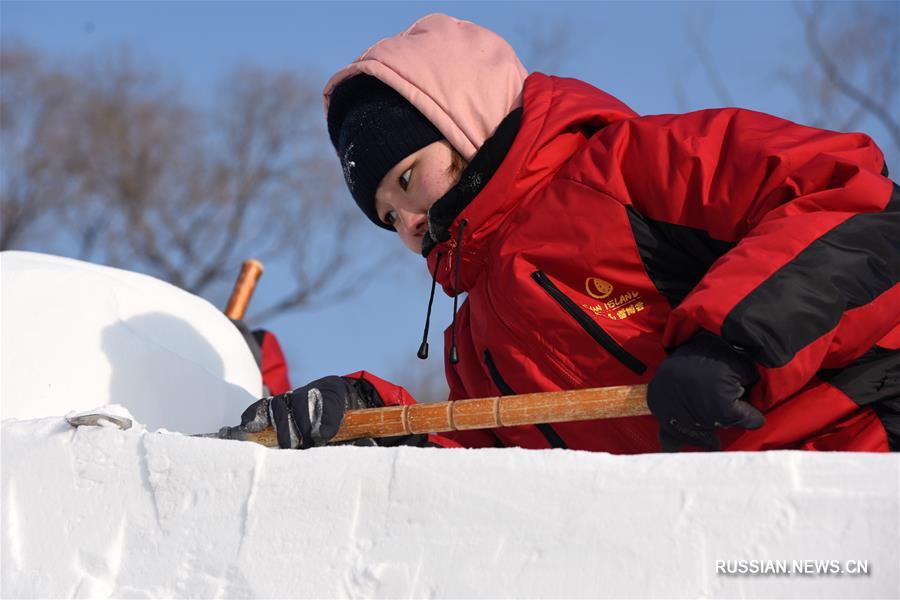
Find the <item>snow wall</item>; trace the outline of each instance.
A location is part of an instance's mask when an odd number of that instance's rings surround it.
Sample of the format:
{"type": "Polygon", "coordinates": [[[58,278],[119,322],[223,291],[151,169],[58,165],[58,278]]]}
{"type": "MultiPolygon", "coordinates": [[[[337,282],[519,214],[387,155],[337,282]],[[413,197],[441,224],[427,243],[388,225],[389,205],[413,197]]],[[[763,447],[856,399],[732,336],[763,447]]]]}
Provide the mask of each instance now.
{"type": "Polygon", "coordinates": [[[4,597],[451,597],[455,598],[532,597],[899,597],[900,459],[896,455],[771,453],[656,455],[624,457],[568,451],[397,449],[334,447],[299,452],[270,450],[249,443],[193,438],[157,429],[194,433],[236,423],[242,410],[260,395],[259,371],[237,330],[208,302],[147,276],[46,255],[0,252],[0,392],[2,396],[0,527],[0,594],[4,597]],[[70,428],[60,415],[97,406],[134,417],[140,424],[127,431],[100,427],[70,428]]]}
{"type": "Polygon", "coordinates": [[[26,418],[57,415],[113,403],[125,406],[138,420],[154,428],[164,427],[183,432],[215,431],[224,424],[233,424],[244,408],[262,396],[261,374],[243,338],[219,309],[203,299],[150,276],[71,259],[30,252],[7,251],[0,255],[0,417],[26,418]],[[194,406],[202,403],[203,411],[194,406]]]}
{"type": "Polygon", "coordinates": [[[900,596],[898,542],[900,459],[895,455],[786,452],[621,456],[560,450],[530,451],[515,449],[468,450],[332,447],[304,451],[268,450],[253,443],[194,438],[178,434],[90,427],[74,430],[57,417],[38,420],[5,420],[2,425],[2,592],[3,597],[368,597],[384,598],[713,597],[896,598],[900,596]]]}

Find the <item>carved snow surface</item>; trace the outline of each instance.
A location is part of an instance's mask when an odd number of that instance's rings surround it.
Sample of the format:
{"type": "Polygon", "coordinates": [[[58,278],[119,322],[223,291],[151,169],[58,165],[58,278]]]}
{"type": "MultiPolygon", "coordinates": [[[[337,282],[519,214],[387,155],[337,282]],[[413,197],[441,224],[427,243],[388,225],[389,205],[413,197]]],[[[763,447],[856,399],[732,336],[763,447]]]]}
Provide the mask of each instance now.
{"type": "Polygon", "coordinates": [[[263,395],[259,370],[243,338],[218,308],[203,299],[147,275],[39,253],[10,251],[0,253],[0,393],[2,418],[30,418],[61,415],[108,404],[124,405],[139,421],[151,428],[163,427],[187,433],[218,430],[224,424],[234,424],[244,408],[263,395]]]}
{"type": "Polygon", "coordinates": [[[620,456],[559,450],[548,451],[330,447],[302,451],[270,450],[250,443],[197,438],[149,431],[138,422],[133,428],[71,427],[60,417],[26,421],[6,420],[2,426],[2,597],[375,597],[379,598],[472,597],[898,597],[900,460],[897,455],[787,452],[620,456]],[[867,561],[868,575],[839,574],[741,575],[716,573],[717,561],[777,561],[867,561]]]}

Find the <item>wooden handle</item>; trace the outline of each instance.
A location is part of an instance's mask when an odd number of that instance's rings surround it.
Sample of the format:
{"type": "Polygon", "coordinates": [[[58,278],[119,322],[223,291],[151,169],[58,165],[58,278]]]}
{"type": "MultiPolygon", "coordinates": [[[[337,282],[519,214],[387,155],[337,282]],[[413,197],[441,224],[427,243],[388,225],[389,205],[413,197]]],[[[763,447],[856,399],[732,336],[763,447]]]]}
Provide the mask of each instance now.
{"type": "Polygon", "coordinates": [[[243,318],[256,285],[263,272],[263,267],[262,263],[254,259],[248,259],[243,262],[241,271],[236,281],[226,308],[224,312],[230,319],[238,320],[243,318]]]}
{"type": "MultiPolygon", "coordinates": [[[[337,434],[331,441],[336,442],[364,438],[375,438],[424,433],[437,433],[460,430],[638,416],[651,414],[646,405],[646,384],[566,391],[537,393],[451,401],[439,403],[396,406],[348,411],[337,434]]],[[[230,434],[226,436],[255,442],[272,447],[278,446],[273,428],[257,433],[230,434]]]]}

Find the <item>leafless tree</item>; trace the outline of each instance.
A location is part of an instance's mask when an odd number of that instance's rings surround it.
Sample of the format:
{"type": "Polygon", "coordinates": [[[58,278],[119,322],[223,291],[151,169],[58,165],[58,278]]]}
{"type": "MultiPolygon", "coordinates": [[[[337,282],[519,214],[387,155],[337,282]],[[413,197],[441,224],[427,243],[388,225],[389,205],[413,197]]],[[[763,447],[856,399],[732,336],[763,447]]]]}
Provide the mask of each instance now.
{"type": "Polygon", "coordinates": [[[222,297],[232,282],[242,259],[251,256],[283,265],[289,276],[280,278],[281,294],[253,314],[257,321],[340,295],[357,284],[355,275],[381,257],[364,257],[348,262],[348,239],[363,222],[342,195],[343,187],[323,125],[318,82],[294,72],[275,72],[247,65],[235,68],[222,82],[212,108],[205,110],[187,103],[179,86],[140,64],[125,49],[69,67],[51,67],[40,54],[23,46],[4,47],[2,52],[3,222],[0,249],[23,248],[69,254],[87,260],[149,273],[205,297],[222,297]]]}
{"type": "Polygon", "coordinates": [[[65,169],[64,158],[53,150],[61,143],[60,131],[71,116],[68,103],[76,83],[59,73],[47,72],[39,57],[20,45],[5,48],[0,57],[0,127],[2,163],[3,167],[0,177],[2,196],[0,203],[0,250],[13,247],[32,231],[44,233],[39,227],[46,223],[48,216],[58,210],[71,189],[70,181],[57,175],[65,169]]]}
{"type": "Polygon", "coordinates": [[[570,25],[565,22],[533,22],[520,26],[519,31],[521,42],[516,44],[516,50],[529,72],[542,72],[546,74],[559,75],[559,71],[565,60],[573,53],[575,33],[570,25]]]}
{"type": "MultiPolygon", "coordinates": [[[[795,118],[807,124],[831,130],[877,132],[874,136],[885,154],[891,174],[900,170],[900,72],[900,4],[893,2],[867,2],[847,3],[799,2],[794,4],[808,56],[798,67],[773,68],[775,78],[791,87],[799,99],[800,111],[795,118]]],[[[689,48],[720,103],[731,106],[735,105],[726,80],[721,73],[702,33],[709,25],[710,13],[693,14],[686,25],[685,32],[689,48]]],[[[675,79],[674,84],[676,98],[683,109],[689,103],[680,79],[675,79]]]]}
{"type": "MultiPolygon", "coordinates": [[[[712,88],[718,103],[722,106],[736,106],[728,86],[719,70],[714,57],[706,42],[706,36],[702,33],[711,27],[712,12],[692,13],[685,25],[685,36],[688,47],[701,68],[706,79],[712,88]]],[[[682,78],[676,76],[674,80],[676,99],[681,110],[687,110],[688,101],[682,78]]]]}
{"type": "Polygon", "coordinates": [[[881,144],[894,173],[900,168],[900,58],[900,4],[893,2],[881,3],[863,2],[833,7],[821,2],[795,3],[795,8],[803,27],[804,40],[811,58],[810,64],[798,72],[789,74],[800,98],[805,100],[811,124],[846,131],[863,129],[870,125],[878,125],[884,132],[884,136],[877,140],[881,144]]]}

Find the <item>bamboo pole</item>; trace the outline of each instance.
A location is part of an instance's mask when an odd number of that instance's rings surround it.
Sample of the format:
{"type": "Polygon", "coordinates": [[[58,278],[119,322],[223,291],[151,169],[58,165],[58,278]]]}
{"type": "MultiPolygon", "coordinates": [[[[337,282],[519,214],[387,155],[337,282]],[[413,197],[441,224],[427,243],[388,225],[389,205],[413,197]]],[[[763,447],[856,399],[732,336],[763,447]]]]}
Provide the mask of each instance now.
{"type": "MultiPolygon", "coordinates": [[[[350,410],[345,415],[341,426],[332,443],[362,438],[375,438],[414,434],[447,432],[461,430],[626,417],[651,414],[646,405],[646,384],[566,391],[548,392],[451,401],[439,403],[395,406],[371,409],[350,410]]],[[[216,437],[252,441],[271,447],[278,447],[277,439],[272,428],[253,433],[236,428],[225,427],[216,437]]]]}
{"type": "Polygon", "coordinates": [[[224,313],[229,318],[235,320],[243,319],[248,305],[257,283],[263,272],[263,267],[262,263],[254,259],[248,259],[243,261],[241,271],[236,281],[224,313]]]}

